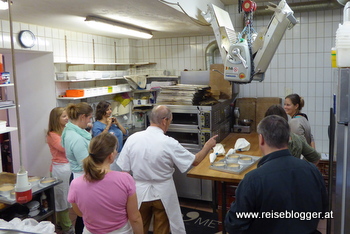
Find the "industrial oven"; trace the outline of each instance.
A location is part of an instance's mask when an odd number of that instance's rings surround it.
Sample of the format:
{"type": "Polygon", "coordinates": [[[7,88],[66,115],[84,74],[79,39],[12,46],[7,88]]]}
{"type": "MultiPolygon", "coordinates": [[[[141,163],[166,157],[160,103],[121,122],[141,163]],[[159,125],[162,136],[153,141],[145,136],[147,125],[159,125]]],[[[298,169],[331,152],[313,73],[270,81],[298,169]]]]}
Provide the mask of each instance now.
{"type": "MultiPolygon", "coordinates": [[[[226,100],[219,100],[219,103],[212,106],[201,106],[179,105],[167,105],[171,110],[173,114],[173,120],[166,134],[176,139],[188,150],[195,154],[201,150],[207,140],[214,135],[219,135],[216,139],[219,144],[230,132],[232,117],[231,105],[232,100],[228,99],[226,100]]],[[[212,181],[186,177],[186,173],[181,173],[177,169],[174,174],[174,179],[179,197],[181,197],[211,201],[212,199],[212,181]]]]}

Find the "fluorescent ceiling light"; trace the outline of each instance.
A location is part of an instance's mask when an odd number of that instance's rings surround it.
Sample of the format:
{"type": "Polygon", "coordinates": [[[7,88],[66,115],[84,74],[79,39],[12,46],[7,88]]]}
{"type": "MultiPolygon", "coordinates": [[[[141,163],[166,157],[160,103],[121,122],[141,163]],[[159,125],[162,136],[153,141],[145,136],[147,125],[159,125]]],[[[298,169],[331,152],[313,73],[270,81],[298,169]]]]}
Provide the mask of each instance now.
{"type": "Polygon", "coordinates": [[[96,29],[105,31],[114,32],[120,34],[128,35],[133,37],[137,37],[145,39],[149,39],[153,37],[152,33],[149,31],[145,29],[135,26],[111,20],[93,16],[87,16],[85,20],[85,22],[87,22],[89,26],[96,28],[96,29]]]}
{"type": "Polygon", "coordinates": [[[7,0],[0,0],[0,10],[7,10],[8,8],[8,4],[7,0]]]}

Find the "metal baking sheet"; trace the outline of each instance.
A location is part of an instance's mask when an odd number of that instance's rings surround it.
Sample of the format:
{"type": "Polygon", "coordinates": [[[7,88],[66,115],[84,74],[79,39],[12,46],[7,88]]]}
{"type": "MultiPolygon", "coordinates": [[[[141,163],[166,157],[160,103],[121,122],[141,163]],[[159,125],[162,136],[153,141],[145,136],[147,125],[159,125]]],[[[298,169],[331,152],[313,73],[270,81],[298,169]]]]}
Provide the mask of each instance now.
{"type": "Polygon", "coordinates": [[[51,185],[57,182],[59,180],[55,177],[44,177],[40,180],[39,185],[39,187],[46,187],[51,185]]]}
{"type": "Polygon", "coordinates": [[[231,173],[235,174],[239,174],[246,170],[258,162],[261,158],[262,157],[249,155],[237,154],[232,154],[234,155],[238,155],[238,157],[237,162],[227,160],[227,158],[222,159],[218,161],[212,163],[209,168],[215,170],[231,173]],[[251,162],[247,163],[248,162],[243,162],[243,160],[238,160],[242,157],[249,157],[252,159],[251,162]],[[239,168],[235,168],[227,166],[231,163],[240,165],[239,166],[239,168]]]}

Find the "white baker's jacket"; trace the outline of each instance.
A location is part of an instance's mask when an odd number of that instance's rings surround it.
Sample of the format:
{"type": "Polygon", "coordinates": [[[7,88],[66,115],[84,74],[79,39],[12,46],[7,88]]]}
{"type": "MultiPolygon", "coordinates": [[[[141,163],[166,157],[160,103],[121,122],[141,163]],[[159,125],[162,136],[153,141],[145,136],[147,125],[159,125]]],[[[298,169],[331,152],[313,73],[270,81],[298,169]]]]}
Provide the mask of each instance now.
{"type": "Polygon", "coordinates": [[[142,202],[161,199],[166,211],[170,224],[171,233],[178,234],[186,233],[175,186],[172,176],[175,170],[174,168],[175,164],[182,173],[189,169],[196,156],[187,150],[176,140],[165,135],[162,129],[154,126],[150,126],[144,131],[138,132],[130,136],[127,140],[118,158],[117,163],[123,171],[131,171],[136,183],[136,190],[138,201],[138,207],[140,208],[142,202]]]}

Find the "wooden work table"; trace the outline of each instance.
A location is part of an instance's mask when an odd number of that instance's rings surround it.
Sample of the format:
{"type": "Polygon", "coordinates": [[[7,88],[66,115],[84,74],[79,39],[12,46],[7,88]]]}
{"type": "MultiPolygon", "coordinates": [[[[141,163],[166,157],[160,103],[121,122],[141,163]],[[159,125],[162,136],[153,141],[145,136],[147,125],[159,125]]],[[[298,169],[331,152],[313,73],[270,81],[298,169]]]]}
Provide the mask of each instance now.
{"type": "MultiPolygon", "coordinates": [[[[219,221],[223,225],[219,228],[222,229],[222,233],[226,233],[224,226],[224,218],[226,214],[227,210],[226,206],[230,204],[234,199],[234,195],[230,194],[231,191],[226,191],[231,189],[231,187],[235,194],[235,189],[239,183],[244,177],[246,173],[256,168],[256,164],[252,165],[251,167],[244,171],[240,174],[234,174],[211,169],[210,167],[209,154],[198,166],[192,168],[187,174],[188,177],[210,180],[214,181],[213,202],[213,206],[216,211],[216,206],[217,208],[219,216],[219,221]]],[[[251,145],[249,151],[239,152],[241,154],[256,156],[262,156],[262,153],[259,147],[258,140],[258,134],[254,132],[249,134],[237,133],[231,133],[221,142],[217,142],[224,145],[225,152],[229,152],[229,149],[233,148],[238,138],[245,138],[251,145]]],[[[224,156],[218,156],[215,161],[218,161],[224,158],[224,156]]]]}
{"type": "MultiPolygon", "coordinates": [[[[235,174],[214,170],[209,168],[210,166],[209,155],[197,166],[192,168],[187,174],[188,177],[211,180],[215,181],[226,182],[239,183],[243,179],[245,174],[251,170],[256,168],[256,164],[244,171],[240,174],[235,174]]],[[[217,142],[224,145],[225,151],[227,153],[229,149],[233,148],[238,138],[245,138],[251,145],[249,151],[239,152],[237,153],[242,154],[256,156],[263,156],[259,148],[258,141],[258,134],[256,133],[245,134],[239,133],[231,133],[221,142],[217,142]]],[[[224,156],[218,156],[216,161],[220,160],[224,158],[224,156]]]]}

